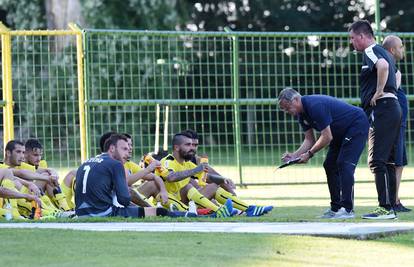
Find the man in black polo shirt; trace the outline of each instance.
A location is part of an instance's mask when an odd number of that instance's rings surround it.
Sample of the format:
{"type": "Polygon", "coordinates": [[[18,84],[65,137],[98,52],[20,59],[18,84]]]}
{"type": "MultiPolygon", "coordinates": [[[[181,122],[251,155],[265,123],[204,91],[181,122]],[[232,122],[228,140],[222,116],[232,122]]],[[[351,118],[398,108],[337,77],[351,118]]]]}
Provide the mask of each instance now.
{"type": "Polygon", "coordinates": [[[370,121],[369,142],[369,156],[368,161],[370,169],[375,175],[375,179],[378,196],[379,206],[372,213],[361,216],[362,218],[369,219],[395,219],[396,215],[393,209],[396,199],[396,177],[394,160],[395,156],[395,147],[398,141],[398,134],[400,126],[401,116],[401,109],[396,96],[397,91],[396,80],[396,74],[395,64],[389,53],[382,47],[375,42],[374,34],[369,22],[365,20],[361,20],[353,23],[348,29],[351,43],[357,51],[363,52],[363,64],[360,77],[360,90],[361,104],[370,121]]]}

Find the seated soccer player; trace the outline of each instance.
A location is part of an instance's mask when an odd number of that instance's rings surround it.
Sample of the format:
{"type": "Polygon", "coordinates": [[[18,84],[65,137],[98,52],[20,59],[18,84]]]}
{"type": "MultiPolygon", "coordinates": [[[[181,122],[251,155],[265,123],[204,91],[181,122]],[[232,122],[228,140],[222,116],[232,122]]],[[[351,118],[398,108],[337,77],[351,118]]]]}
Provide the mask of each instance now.
{"type": "MultiPolygon", "coordinates": [[[[14,140],[7,142],[5,149],[5,156],[4,163],[0,167],[1,168],[8,168],[12,170],[14,176],[30,182],[34,182],[40,190],[40,198],[42,201],[42,214],[44,217],[48,216],[52,218],[59,217],[67,217],[72,214],[65,213],[56,208],[51,202],[49,198],[43,193],[47,184],[51,184],[56,185],[57,183],[56,177],[43,173],[38,173],[33,171],[33,167],[28,164],[21,166],[24,160],[25,147],[23,143],[19,141],[14,140]]],[[[32,207],[30,203],[22,199],[18,200],[19,211],[25,215],[30,212],[32,207]]],[[[21,187],[17,184],[16,184],[22,193],[29,193],[29,189],[25,186],[21,187]]]]}
{"type": "Polygon", "coordinates": [[[14,175],[11,169],[10,170],[6,164],[0,164],[0,188],[7,189],[6,191],[10,193],[10,191],[14,192],[14,193],[6,195],[4,199],[0,199],[0,206],[4,206],[7,202],[10,204],[12,212],[12,219],[22,219],[29,218],[32,212],[32,205],[29,205],[28,210],[21,210],[19,207],[22,202],[28,203],[32,203],[33,199],[37,201],[40,191],[37,186],[33,183],[19,178],[14,175]],[[26,195],[31,195],[29,197],[26,195]],[[9,197],[6,196],[13,196],[9,197]]]}
{"type": "MultiPolygon", "coordinates": [[[[176,134],[173,138],[172,142],[173,146],[173,153],[167,156],[161,160],[162,169],[156,169],[156,174],[163,178],[168,194],[168,204],[163,206],[169,207],[173,205],[180,210],[188,209],[187,205],[192,199],[199,207],[211,209],[216,217],[227,217],[231,215],[226,205],[220,206],[217,205],[211,201],[196,189],[190,182],[191,177],[206,170],[207,165],[201,164],[197,166],[189,161],[194,155],[194,149],[191,138],[186,137],[182,134],[176,134]]],[[[202,193],[206,194],[209,192],[204,192],[202,193]]]]}
{"type": "Polygon", "coordinates": [[[125,170],[123,164],[127,161],[129,150],[126,136],[117,134],[113,134],[107,140],[104,145],[104,153],[86,161],[78,168],[76,176],[75,197],[76,213],[80,218],[87,217],[102,217],[113,216],[132,217],[165,216],[197,216],[186,212],[171,212],[163,208],[149,207],[145,208],[136,206],[130,204],[130,196],[126,180],[125,170]]]}
{"type": "Polygon", "coordinates": [[[13,182],[16,178],[13,174],[11,170],[7,169],[0,169],[0,216],[5,217],[6,213],[5,206],[7,202],[10,203],[12,215],[12,219],[23,219],[18,211],[16,199],[24,199],[29,202],[35,201],[37,205],[41,206],[41,201],[36,195],[20,193],[16,188],[13,182]]]}
{"type": "MultiPolygon", "coordinates": [[[[231,199],[235,208],[246,213],[246,215],[250,217],[255,216],[260,216],[269,212],[273,209],[273,206],[262,206],[250,205],[246,203],[237,197],[235,191],[235,186],[231,179],[226,178],[222,176],[209,165],[206,174],[206,180],[203,182],[202,175],[198,175],[194,176],[195,180],[196,180],[195,184],[199,186],[199,190],[203,191],[200,189],[205,188],[204,192],[208,192],[208,196],[207,194],[206,197],[213,197],[212,192],[214,192],[214,198],[221,203],[224,203],[227,199],[231,199]]],[[[200,163],[200,156],[196,155],[199,143],[199,139],[198,135],[195,131],[191,130],[187,130],[181,133],[191,138],[194,146],[195,154],[190,161],[196,165],[200,163]]]]}
{"type": "Polygon", "coordinates": [[[166,204],[168,200],[168,197],[163,180],[158,176],[153,173],[155,169],[162,164],[158,161],[154,161],[146,167],[143,168],[137,164],[132,161],[133,145],[132,136],[126,133],[122,134],[127,137],[127,140],[129,149],[128,158],[124,165],[127,172],[126,177],[127,181],[130,191],[132,202],[142,207],[150,207],[154,205],[149,201],[148,197],[151,196],[160,201],[161,203],[166,204]],[[147,197],[146,195],[142,194],[132,186],[136,186],[138,181],[152,181],[156,190],[151,194],[147,197]]]}
{"type": "Polygon", "coordinates": [[[42,157],[43,153],[43,148],[40,142],[36,139],[28,139],[25,144],[25,162],[21,164],[21,167],[30,170],[40,173],[43,173],[47,175],[52,176],[56,179],[56,183],[52,184],[50,183],[46,184],[46,190],[47,194],[52,201],[55,206],[65,211],[69,211],[71,209],[68,204],[65,196],[62,192],[60,185],[58,181],[58,173],[55,169],[48,168],[47,163],[42,157]]]}

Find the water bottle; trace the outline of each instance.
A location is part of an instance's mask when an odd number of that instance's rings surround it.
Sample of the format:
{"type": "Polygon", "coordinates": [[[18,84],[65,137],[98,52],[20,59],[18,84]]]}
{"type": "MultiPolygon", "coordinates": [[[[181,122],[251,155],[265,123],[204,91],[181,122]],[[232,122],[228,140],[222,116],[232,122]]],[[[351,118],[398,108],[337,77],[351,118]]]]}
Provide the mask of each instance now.
{"type": "MultiPolygon", "coordinates": [[[[208,164],[209,163],[208,156],[206,155],[202,155],[200,158],[200,163],[204,163],[208,164]]],[[[202,183],[206,184],[204,183],[206,183],[208,174],[207,171],[203,171],[202,179],[202,183]]]]}
{"type": "Polygon", "coordinates": [[[6,211],[5,215],[5,219],[8,221],[12,220],[12,206],[11,206],[10,202],[7,201],[5,205],[4,206],[4,207],[6,211]]]}
{"type": "Polygon", "coordinates": [[[197,207],[194,201],[189,201],[189,206],[188,204],[189,208],[188,211],[191,213],[197,214],[197,207]]]}
{"type": "Polygon", "coordinates": [[[38,220],[40,219],[42,215],[41,213],[41,209],[37,203],[38,202],[32,201],[32,217],[34,220],[38,220]]]}

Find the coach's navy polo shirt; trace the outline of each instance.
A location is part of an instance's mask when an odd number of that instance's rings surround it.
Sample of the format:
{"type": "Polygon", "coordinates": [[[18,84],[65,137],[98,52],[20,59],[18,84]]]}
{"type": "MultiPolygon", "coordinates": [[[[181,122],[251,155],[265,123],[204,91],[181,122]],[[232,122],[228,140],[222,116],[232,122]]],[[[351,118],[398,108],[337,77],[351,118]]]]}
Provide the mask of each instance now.
{"type": "Polygon", "coordinates": [[[373,44],[365,49],[363,53],[363,65],[361,70],[360,81],[360,90],[361,104],[364,110],[370,108],[370,101],[375,93],[377,85],[377,70],[375,65],[379,59],[384,58],[388,62],[389,66],[389,70],[388,77],[386,83],[384,87],[384,92],[387,92],[395,94],[397,93],[396,82],[396,68],[395,63],[389,52],[388,52],[381,46],[377,44],[373,44]]]}
{"type": "MultiPolygon", "coordinates": [[[[303,107],[303,113],[299,114],[298,120],[301,125],[303,130],[306,131],[312,128],[320,132],[329,125],[332,133],[333,139],[342,139],[349,127],[353,125],[355,121],[361,119],[362,121],[366,121],[366,116],[364,112],[361,108],[353,106],[335,98],[324,95],[311,95],[307,96],[302,96],[301,99],[303,107]]],[[[365,132],[365,128],[360,131],[365,132]]]]}

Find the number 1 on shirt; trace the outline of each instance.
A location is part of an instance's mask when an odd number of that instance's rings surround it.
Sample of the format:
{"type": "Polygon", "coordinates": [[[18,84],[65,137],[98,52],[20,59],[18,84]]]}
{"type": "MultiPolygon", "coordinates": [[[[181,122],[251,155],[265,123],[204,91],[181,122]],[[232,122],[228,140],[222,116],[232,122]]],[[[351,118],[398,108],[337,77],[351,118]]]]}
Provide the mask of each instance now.
{"type": "Polygon", "coordinates": [[[91,169],[90,166],[86,165],[87,166],[84,166],[83,170],[85,171],[83,179],[83,186],[82,193],[85,194],[86,194],[86,188],[88,176],[90,169],[91,169]]]}

